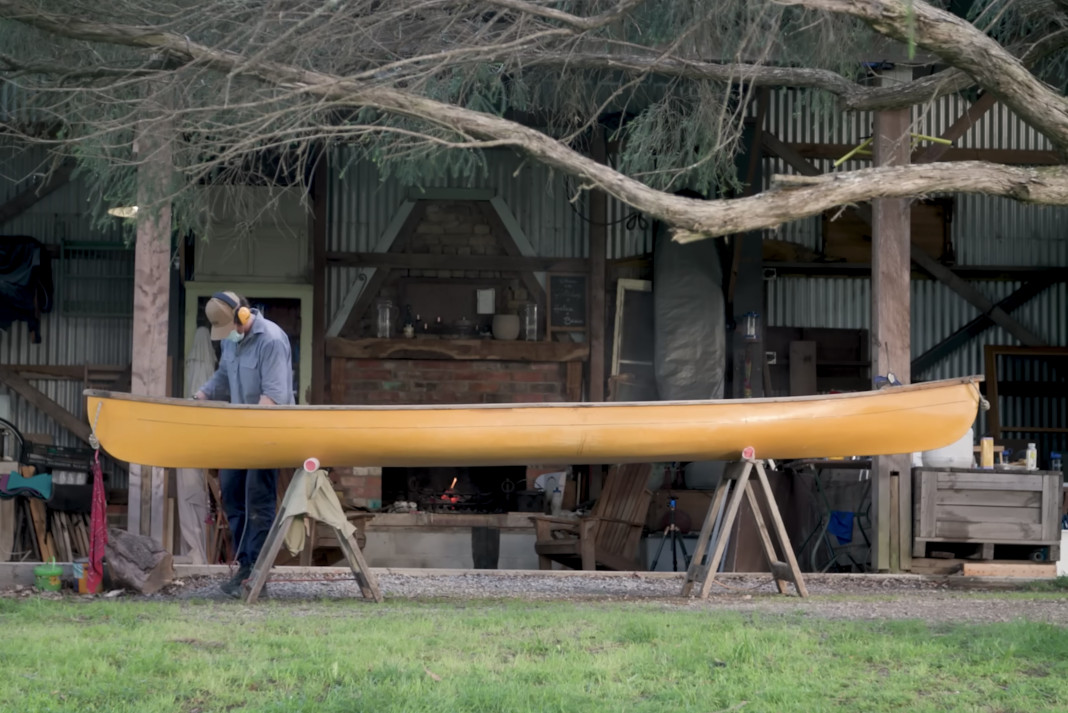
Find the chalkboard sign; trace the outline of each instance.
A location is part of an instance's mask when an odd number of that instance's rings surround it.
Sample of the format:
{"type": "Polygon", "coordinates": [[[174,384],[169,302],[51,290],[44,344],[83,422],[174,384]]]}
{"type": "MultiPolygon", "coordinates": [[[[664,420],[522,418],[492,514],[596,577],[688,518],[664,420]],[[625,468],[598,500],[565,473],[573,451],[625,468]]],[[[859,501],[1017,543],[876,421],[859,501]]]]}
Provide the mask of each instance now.
{"type": "Polygon", "coordinates": [[[579,273],[549,273],[546,293],[548,304],[548,329],[550,333],[554,331],[585,331],[587,324],[587,275],[579,273]]]}

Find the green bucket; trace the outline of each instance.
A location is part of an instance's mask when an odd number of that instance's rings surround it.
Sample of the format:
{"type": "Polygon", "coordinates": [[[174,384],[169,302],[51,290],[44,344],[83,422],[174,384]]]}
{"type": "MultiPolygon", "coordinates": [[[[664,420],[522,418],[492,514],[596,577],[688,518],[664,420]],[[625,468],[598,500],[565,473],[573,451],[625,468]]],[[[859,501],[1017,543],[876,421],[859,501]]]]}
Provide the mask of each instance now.
{"type": "Polygon", "coordinates": [[[35,582],[36,588],[43,591],[48,591],[57,592],[61,590],[61,577],[64,569],[53,560],[51,562],[40,565],[34,568],[35,582]]]}

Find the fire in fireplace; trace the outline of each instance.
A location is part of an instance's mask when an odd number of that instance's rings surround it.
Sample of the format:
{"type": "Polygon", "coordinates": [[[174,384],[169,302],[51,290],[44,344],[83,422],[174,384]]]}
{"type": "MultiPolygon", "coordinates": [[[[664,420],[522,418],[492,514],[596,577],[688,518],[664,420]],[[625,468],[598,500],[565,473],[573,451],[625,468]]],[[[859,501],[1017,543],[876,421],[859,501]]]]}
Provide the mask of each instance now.
{"type": "Polygon", "coordinates": [[[435,512],[501,513],[515,510],[515,491],[526,490],[526,468],[521,466],[438,468],[382,468],[382,491],[383,505],[387,506],[398,501],[415,502],[421,511],[435,512]]]}

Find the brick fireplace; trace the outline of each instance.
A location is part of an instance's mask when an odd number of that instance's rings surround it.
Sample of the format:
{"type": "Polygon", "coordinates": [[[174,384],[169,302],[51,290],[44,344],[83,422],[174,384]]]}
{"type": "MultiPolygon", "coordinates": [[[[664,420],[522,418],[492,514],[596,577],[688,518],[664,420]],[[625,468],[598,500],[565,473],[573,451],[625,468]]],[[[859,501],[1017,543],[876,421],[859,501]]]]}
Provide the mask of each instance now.
{"type": "MultiPolygon", "coordinates": [[[[537,302],[543,321],[538,334],[543,335],[547,295],[533,272],[585,269],[564,259],[533,263],[515,263],[523,254],[492,200],[475,200],[417,200],[386,253],[363,253],[352,256],[355,266],[375,266],[377,271],[347,318],[340,337],[326,339],[326,356],[329,360],[328,401],[334,404],[377,405],[429,405],[524,403],[582,401],[583,364],[589,357],[589,345],[580,342],[491,338],[493,314],[519,315],[525,303],[537,302]],[[376,317],[392,310],[394,323],[386,329],[376,317]],[[415,327],[404,333],[405,323],[415,327]]],[[[472,469],[434,469],[433,476],[411,469],[342,468],[335,472],[335,483],[351,505],[373,508],[391,504],[383,499],[413,499],[413,493],[437,492],[458,477],[472,503],[485,501],[490,511],[499,506],[501,480],[525,481],[525,470],[504,474],[472,469]]]]}
{"type": "MultiPolygon", "coordinates": [[[[340,404],[385,405],[424,405],[563,402],[581,400],[582,356],[587,352],[582,345],[510,342],[506,345],[492,340],[413,340],[428,346],[417,346],[410,340],[366,340],[334,340],[327,349],[331,359],[330,402],[340,404]],[[426,358],[450,353],[464,357],[468,349],[477,349],[483,359],[426,358]],[[517,361],[515,355],[523,352],[528,357],[569,361],[517,361]],[[338,356],[338,352],[353,353],[352,357],[338,356]],[[381,358],[386,353],[402,358],[381,358]]],[[[421,507],[429,507],[427,492],[444,492],[456,476],[458,495],[457,511],[502,512],[512,504],[499,487],[503,480],[513,481],[516,491],[525,489],[525,468],[459,468],[421,469],[349,467],[334,469],[333,480],[347,505],[374,510],[400,500],[416,501],[421,507]]],[[[443,503],[436,503],[438,510],[447,509],[443,503]]]]}
{"type": "Polygon", "coordinates": [[[344,386],[336,391],[344,403],[369,405],[556,402],[567,401],[567,365],[562,363],[531,363],[496,361],[468,361],[389,359],[349,359],[343,364],[344,386]]]}

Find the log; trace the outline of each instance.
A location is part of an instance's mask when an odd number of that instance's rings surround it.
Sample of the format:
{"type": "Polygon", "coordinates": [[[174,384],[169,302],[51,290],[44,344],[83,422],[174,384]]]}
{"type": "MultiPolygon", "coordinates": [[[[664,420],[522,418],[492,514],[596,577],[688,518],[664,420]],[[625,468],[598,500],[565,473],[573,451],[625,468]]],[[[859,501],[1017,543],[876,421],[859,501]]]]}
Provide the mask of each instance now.
{"type": "Polygon", "coordinates": [[[108,541],[105,551],[107,566],[113,587],[127,588],[142,594],[152,594],[174,580],[173,556],[148,536],[139,535],[115,528],[108,528],[108,541]]]}

